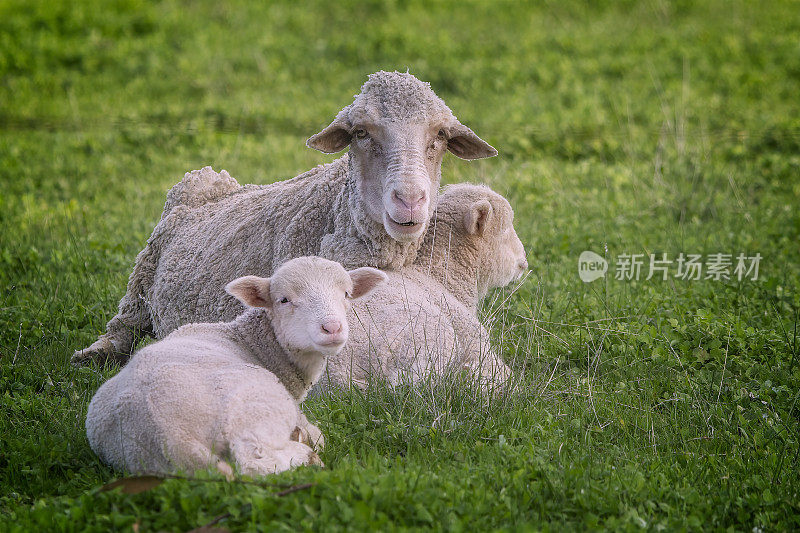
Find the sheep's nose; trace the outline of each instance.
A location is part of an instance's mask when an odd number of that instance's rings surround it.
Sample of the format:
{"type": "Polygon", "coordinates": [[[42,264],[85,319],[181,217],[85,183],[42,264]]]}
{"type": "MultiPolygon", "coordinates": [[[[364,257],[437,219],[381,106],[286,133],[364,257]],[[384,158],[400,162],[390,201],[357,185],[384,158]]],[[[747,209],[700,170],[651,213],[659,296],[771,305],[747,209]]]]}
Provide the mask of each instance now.
{"type": "Polygon", "coordinates": [[[398,206],[413,212],[419,209],[426,200],[426,195],[425,190],[408,192],[399,192],[395,190],[392,196],[393,200],[398,206]]]}
{"type": "Polygon", "coordinates": [[[523,271],[528,269],[528,263],[526,259],[522,259],[518,261],[518,266],[520,270],[524,270],[523,271]]]}
{"type": "Polygon", "coordinates": [[[326,334],[332,335],[341,333],[343,328],[341,320],[332,319],[324,322],[321,326],[322,332],[326,334]]]}

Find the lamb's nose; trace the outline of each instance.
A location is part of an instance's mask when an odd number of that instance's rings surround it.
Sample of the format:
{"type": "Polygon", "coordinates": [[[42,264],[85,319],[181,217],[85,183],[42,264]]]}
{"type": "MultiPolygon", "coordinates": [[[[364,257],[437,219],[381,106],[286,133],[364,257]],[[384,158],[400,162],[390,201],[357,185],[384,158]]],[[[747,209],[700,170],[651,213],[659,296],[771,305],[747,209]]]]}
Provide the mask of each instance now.
{"type": "Polygon", "coordinates": [[[393,193],[393,197],[394,201],[404,208],[412,212],[419,209],[426,199],[425,191],[415,191],[408,193],[399,193],[396,189],[393,193]]]}
{"type": "Polygon", "coordinates": [[[528,269],[528,263],[526,259],[522,259],[518,262],[518,266],[520,270],[524,270],[523,271],[528,269]]]}
{"type": "Polygon", "coordinates": [[[335,320],[328,320],[321,325],[321,330],[322,328],[323,333],[331,335],[341,333],[342,329],[342,322],[334,319],[335,320]]]}

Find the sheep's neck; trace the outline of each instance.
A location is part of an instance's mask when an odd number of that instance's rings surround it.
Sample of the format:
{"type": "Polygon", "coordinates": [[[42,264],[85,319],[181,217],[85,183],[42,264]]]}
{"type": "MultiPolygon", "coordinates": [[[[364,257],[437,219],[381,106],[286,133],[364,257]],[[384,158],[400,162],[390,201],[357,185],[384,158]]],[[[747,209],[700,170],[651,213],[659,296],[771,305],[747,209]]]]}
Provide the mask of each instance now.
{"type": "Polygon", "coordinates": [[[261,309],[253,309],[241,316],[231,323],[236,342],[247,349],[254,357],[260,365],[275,375],[293,397],[299,402],[303,400],[312,384],[310,377],[296,362],[301,354],[287,353],[286,349],[281,346],[277,339],[267,312],[261,309]]]}
{"type": "Polygon", "coordinates": [[[422,239],[406,243],[396,241],[388,235],[382,223],[374,221],[367,213],[363,205],[365,201],[358,188],[358,165],[353,156],[347,153],[346,158],[348,176],[345,184],[336,200],[333,233],[324,237],[320,249],[320,255],[342,263],[347,268],[367,266],[384,269],[398,269],[414,261],[422,239]]]}
{"type": "Polygon", "coordinates": [[[440,233],[435,236],[436,243],[427,240],[420,250],[416,264],[423,272],[443,285],[445,289],[470,309],[477,309],[480,300],[485,296],[487,291],[482,287],[478,270],[479,260],[477,250],[466,243],[460,242],[461,238],[453,233],[448,231],[440,224],[438,229],[440,233]]]}
{"type": "Polygon", "coordinates": [[[284,349],[289,357],[301,380],[304,388],[302,395],[296,398],[298,402],[302,402],[305,398],[307,393],[319,379],[325,368],[327,360],[326,356],[315,351],[305,351],[284,349]]]}

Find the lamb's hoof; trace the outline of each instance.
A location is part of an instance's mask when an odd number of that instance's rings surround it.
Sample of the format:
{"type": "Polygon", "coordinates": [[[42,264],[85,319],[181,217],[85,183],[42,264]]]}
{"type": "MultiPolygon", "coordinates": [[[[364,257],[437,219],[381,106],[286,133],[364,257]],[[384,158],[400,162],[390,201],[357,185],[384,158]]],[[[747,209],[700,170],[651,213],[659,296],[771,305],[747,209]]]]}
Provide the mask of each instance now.
{"type": "Polygon", "coordinates": [[[88,365],[92,363],[102,364],[113,363],[117,363],[124,366],[130,356],[115,351],[112,346],[110,349],[99,341],[84,349],[75,351],[70,360],[71,364],[78,367],[88,365]]]}
{"type": "Polygon", "coordinates": [[[86,348],[81,350],[76,350],[73,354],[70,360],[71,364],[75,366],[85,366],[90,364],[94,361],[100,360],[104,361],[108,358],[108,354],[103,353],[86,348]]]}
{"type": "Polygon", "coordinates": [[[299,442],[308,446],[312,448],[312,445],[309,433],[306,429],[296,426],[290,435],[290,440],[293,441],[299,442]]]}
{"type": "Polygon", "coordinates": [[[324,447],[324,437],[320,431],[316,428],[312,431],[305,427],[296,426],[290,435],[290,440],[304,444],[316,451],[321,451],[324,447]]]}
{"type": "Polygon", "coordinates": [[[227,481],[231,481],[235,478],[233,470],[231,466],[227,462],[219,460],[216,465],[217,470],[225,477],[227,481]]]}
{"type": "Polygon", "coordinates": [[[313,451],[309,453],[308,460],[308,465],[318,466],[322,468],[324,468],[324,464],[320,458],[317,453],[313,451]]]}

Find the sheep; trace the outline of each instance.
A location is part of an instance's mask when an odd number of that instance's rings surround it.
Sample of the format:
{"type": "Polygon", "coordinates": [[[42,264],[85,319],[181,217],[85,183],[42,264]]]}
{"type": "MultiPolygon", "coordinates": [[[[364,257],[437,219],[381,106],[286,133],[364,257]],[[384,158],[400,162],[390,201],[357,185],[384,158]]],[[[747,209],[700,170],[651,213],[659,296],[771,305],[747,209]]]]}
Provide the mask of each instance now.
{"type": "Polygon", "coordinates": [[[240,185],[226,172],[216,173],[209,167],[188,173],[169,193],[161,219],[137,259],[117,314],[107,323],[106,332],[87,348],[75,352],[71,361],[76,364],[115,358],[124,363],[138,340],[145,335],[161,338],[182,324],[194,321],[231,320],[239,311],[238,303],[221,290],[223,282],[246,273],[267,276],[286,260],[305,255],[319,255],[353,267],[397,268],[413,262],[437,201],[442,159],[446,150],[465,160],[495,156],[497,151],[460,122],[430,87],[410,74],[383,71],[372,74],[352,103],[341,110],[331,124],[307,140],[307,146],[326,153],[336,153],[350,146],[349,153],[329,164],[322,165],[291,179],[264,186],[240,185]]]}
{"type": "Polygon", "coordinates": [[[504,286],[519,278],[528,268],[524,248],[513,227],[513,211],[507,200],[486,186],[459,184],[446,187],[440,195],[436,213],[414,264],[395,272],[387,272],[388,282],[354,305],[349,312],[350,339],[344,350],[330,359],[325,374],[313,392],[317,394],[332,388],[346,388],[351,383],[363,387],[371,377],[379,376],[394,384],[405,381],[417,381],[429,375],[439,375],[449,370],[466,370],[476,378],[484,390],[505,387],[511,371],[489,346],[489,334],[478,318],[478,304],[491,288],[504,286]]]}
{"type": "Polygon", "coordinates": [[[98,389],[88,408],[86,426],[90,446],[103,461],[116,468],[132,472],[156,474],[214,468],[230,478],[234,469],[251,476],[283,471],[300,464],[322,464],[316,452],[325,442],[319,429],[308,421],[298,406],[323,371],[327,358],[339,352],[349,336],[346,312],[350,299],[360,298],[386,279],[381,271],[367,267],[346,271],[340,264],[318,257],[294,258],[277,269],[269,279],[249,275],[230,282],[224,289],[249,308],[231,322],[187,324],[164,338],[139,350],[122,370],[98,389]]]}

